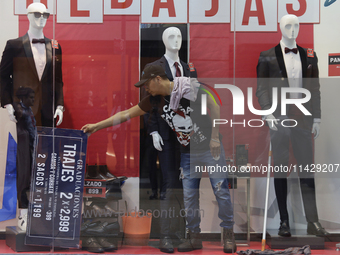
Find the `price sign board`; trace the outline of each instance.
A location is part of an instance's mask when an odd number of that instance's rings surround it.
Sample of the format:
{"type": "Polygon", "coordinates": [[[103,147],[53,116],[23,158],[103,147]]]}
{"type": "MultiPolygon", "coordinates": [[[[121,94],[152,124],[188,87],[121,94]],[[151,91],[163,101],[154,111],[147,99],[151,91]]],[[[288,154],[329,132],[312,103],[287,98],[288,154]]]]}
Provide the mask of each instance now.
{"type": "Polygon", "coordinates": [[[106,196],[106,180],[90,179],[85,179],[84,190],[84,197],[101,197],[105,198],[106,196]]]}
{"type": "Polygon", "coordinates": [[[79,130],[58,129],[54,128],[38,127],[38,132],[35,143],[35,148],[33,157],[33,161],[29,208],[28,213],[28,222],[25,243],[33,245],[42,245],[71,248],[73,247],[78,248],[80,239],[80,230],[85,169],[85,165],[87,142],[88,135],[79,130]]]}

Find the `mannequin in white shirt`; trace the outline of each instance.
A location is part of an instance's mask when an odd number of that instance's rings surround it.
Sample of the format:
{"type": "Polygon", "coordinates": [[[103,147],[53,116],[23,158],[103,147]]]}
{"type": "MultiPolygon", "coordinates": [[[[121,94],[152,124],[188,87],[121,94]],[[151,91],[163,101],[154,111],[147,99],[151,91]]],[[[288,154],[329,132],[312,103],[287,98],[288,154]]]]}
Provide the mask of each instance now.
{"type": "MultiPolygon", "coordinates": [[[[280,29],[282,34],[281,43],[282,44],[291,49],[295,48],[297,47],[296,40],[297,37],[299,32],[299,21],[296,15],[286,15],[281,18],[280,23],[280,29]]],[[[271,114],[266,116],[266,119],[268,123],[268,125],[272,130],[277,131],[277,129],[276,125],[278,124],[277,120],[273,114],[271,114]]],[[[321,119],[315,119],[313,124],[312,131],[311,131],[314,135],[314,139],[315,139],[319,136],[320,130],[321,119]]]]}
{"type": "MultiPolygon", "coordinates": [[[[47,59],[46,46],[46,42],[51,43],[49,39],[45,39],[43,31],[47,21],[49,14],[44,4],[35,2],[29,5],[27,9],[27,15],[29,22],[29,28],[27,34],[22,37],[8,41],[1,61],[1,74],[3,90],[1,95],[4,106],[7,110],[11,121],[17,123],[14,113],[14,109],[11,103],[7,102],[14,102],[14,96],[8,92],[10,85],[12,91],[19,86],[28,86],[29,81],[25,75],[18,71],[18,63],[14,61],[17,56],[14,52],[25,52],[27,56],[29,51],[24,51],[24,45],[28,45],[27,49],[31,50],[38,77],[40,82],[39,86],[43,86],[46,84],[42,81],[43,73],[44,73],[47,59]],[[32,39],[43,39],[45,43],[32,43],[32,39]],[[39,14],[42,14],[38,17],[35,16],[39,14]],[[18,44],[22,47],[20,50],[18,44]],[[28,38],[26,40],[22,38],[28,38]],[[4,88],[6,85],[6,91],[4,88]],[[10,66],[13,68],[8,68],[10,66]]],[[[26,202],[19,207],[18,227],[25,231],[27,222],[27,206],[26,202]]],[[[58,117],[57,125],[61,125],[63,118],[63,107],[59,102],[53,117],[54,119],[58,117]]],[[[37,100],[37,93],[35,93],[35,101],[42,102],[42,100],[37,100]]],[[[63,95],[58,90],[59,98],[63,98],[63,95]]],[[[38,88],[36,80],[34,81],[34,86],[38,88]]],[[[22,62],[28,63],[25,58],[22,62]]],[[[58,46],[49,45],[50,48],[58,46]]],[[[26,176],[20,177],[18,173],[18,178],[22,178],[26,176]]],[[[53,94],[48,91],[46,94],[53,94]]],[[[45,96],[40,93],[40,97],[45,96]]]]}
{"type": "MultiPolygon", "coordinates": [[[[147,130],[147,134],[152,135],[153,145],[155,150],[150,153],[157,153],[159,160],[163,177],[160,197],[161,201],[160,205],[162,210],[167,210],[173,203],[177,204],[177,198],[182,196],[183,192],[179,180],[178,173],[180,157],[177,139],[172,130],[157,112],[153,112],[145,118],[147,130]]],[[[162,37],[163,43],[165,47],[165,54],[159,59],[146,65],[158,65],[162,67],[170,81],[173,81],[175,77],[184,76],[189,78],[191,74],[188,64],[180,60],[179,53],[182,43],[182,35],[180,29],[176,27],[169,27],[164,30],[162,37]]],[[[181,233],[185,228],[183,220],[179,219],[161,218],[160,224],[161,224],[160,230],[161,236],[159,249],[163,252],[170,253],[174,251],[173,245],[170,238],[171,234],[176,232],[181,233]]],[[[155,188],[154,179],[155,171],[150,168],[150,181],[153,191],[152,197],[157,197],[157,193],[155,188]]],[[[149,165],[154,165],[153,159],[155,155],[151,155],[149,165]]],[[[174,211],[179,211],[181,206],[176,205],[174,211]]]]}
{"type": "MultiPolygon", "coordinates": [[[[47,19],[42,16],[38,18],[35,17],[34,12],[38,12],[42,14],[48,12],[44,4],[35,2],[29,5],[27,9],[27,15],[29,22],[29,26],[28,33],[30,37],[39,39],[43,39],[44,37],[43,30],[46,24],[47,19]]],[[[45,46],[41,44],[39,45],[35,45],[35,47],[41,47],[41,51],[39,52],[32,48],[32,42],[31,44],[33,56],[37,66],[40,64],[42,68],[40,75],[40,79],[46,63],[46,52],[45,46]],[[43,62],[41,63],[37,63],[37,54],[41,54],[45,55],[45,56],[41,58],[43,62]]],[[[60,105],[58,105],[53,118],[59,117],[57,124],[57,126],[61,124],[63,119],[63,115],[64,107],[60,105]]],[[[8,112],[10,120],[14,121],[16,123],[16,119],[14,115],[14,107],[10,104],[6,104],[5,107],[8,112]]],[[[38,74],[39,76],[39,69],[38,74]]]]}
{"type": "MultiPolygon", "coordinates": [[[[173,77],[176,77],[176,68],[174,65],[175,61],[179,64],[178,66],[181,72],[181,76],[183,76],[183,67],[180,63],[179,55],[179,51],[181,47],[182,43],[182,35],[180,30],[176,27],[170,27],[165,30],[164,31],[162,35],[162,39],[166,49],[164,56],[168,62],[173,77]]],[[[164,145],[161,135],[156,131],[155,131],[151,133],[153,139],[153,143],[155,148],[160,151],[162,151],[162,146],[160,145],[164,145]]]]}
{"type": "MultiPolygon", "coordinates": [[[[260,53],[257,69],[257,89],[256,93],[260,105],[263,110],[268,110],[272,105],[272,101],[271,95],[273,88],[282,88],[286,87],[295,88],[303,88],[307,90],[311,93],[311,99],[303,105],[312,114],[308,115],[303,114],[299,108],[292,104],[288,106],[285,114],[282,113],[281,104],[278,104],[273,114],[265,116],[268,123],[273,159],[274,167],[281,166],[288,167],[290,158],[290,144],[298,166],[303,169],[298,173],[302,198],[307,224],[307,234],[322,236],[330,235],[322,226],[319,221],[316,202],[314,174],[308,171],[314,162],[314,154],[312,138],[314,133],[314,139],[318,137],[320,131],[321,115],[321,104],[318,62],[317,56],[313,49],[303,48],[296,44],[296,39],[299,32],[299,19],[294,15],[286,15],[281,18],[280,27],[282,38],[279,44],[272,48],[260,53]],[[284,119],[290,119],[295,120],[295,126],[288,127],[283,124],[284,119]]],[[[287,204],[288,187],[287,177],[288,173],[284,171],[274,172],[274,187],[279,209],[280,219],[280,224],[278,235],[286,237],[291,237],[287,204]]],[[[301,96],[297,93],[290,93],[290,98],[296,99],[301,96]]]]}

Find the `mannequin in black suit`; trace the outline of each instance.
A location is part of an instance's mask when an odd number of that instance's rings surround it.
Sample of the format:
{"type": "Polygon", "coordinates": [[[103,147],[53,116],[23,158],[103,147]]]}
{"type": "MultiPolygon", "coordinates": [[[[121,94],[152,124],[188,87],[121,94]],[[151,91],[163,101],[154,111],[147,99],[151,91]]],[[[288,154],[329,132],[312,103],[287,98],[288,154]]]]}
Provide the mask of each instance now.
{"type": "MultiPolygon", "coordinates": [[[[9,116],[12,121],[17,122],[12,104],[18,103],[20,100],[15,96],[17,91],[21,87],[27,87],[32,89],[35,95],[33,107],[31,107],[36,121],[36,126],[44,126],[53,127],[53,118],[59,117],[57,125],[61,124],[63,117],[63,88],[61,62],[61,49],[57,42],[44,37],[43,29],[50,14],[46,12],[46,6],[36,2],[29,5],[27,9],[27,14],[29,22],[29,30],[24,36],[8,41],[2,56],[0,67],[1,101],[1,106],[7,109],[9,116]],[[55,90],[53,91],[53,56],[55,50],[55,90]],[[57,105],[54,114],[52,109],[53,99],[53,92],[55,93],[55,105],[57,105]],[[38,42],[34,39],[43,39],[38,42]]],[[[23,230],[26,230],[27,216],[27,205],[20,210],[18,226],[23,230]]],[[[17,178],[17,183],[25,183],[28,176],[23,173],[18,173],[17,178]]]]}
{"type": "Polygon", "coordinates": [[[59,117],[57,125],[61,124],[63,117],[63,87],[61,61],[61,49],[57,42],[44,37],[43,30],[49,15],[46,11],[45,5],[36,2],[29,5],[27,9],[27,14],[29,21],[29,29],[26,35],[19,38],[7,41],[5,49],[3,53],[0,65],[1,101],[1,106],[7,109],[11,120],[16,122],[14,115],[14,110],[11,104],[19,100],[14,96],[17,90],[20,86],[33,88],[35,95],[35,102],[32,108],[38,126],[53,126],[53,118],[59,117]],[[53,54],[55,54],[55,88],[53,92],[53,54]],[[53,93],[55,93],[55,102],[56,108],[52,110],[53,98],[53,93]],[[34,39],[44,39],[36,43],[34,39]]]}
{"type": "MultiPolygon", "coordinates": [[[[260,105],[263,110],[267,110],[271,108],[272,104],[272,88],[277,87],[279,92],[278,99],[279,100],[277,109],[271,114],[264,116],[270,128],[270,132],[274,163],[274,166],[288,166],[289,158],[289,141],[291,141],[293,149],[294,155],[297,161],[297,166],[302,166],[302,169],[313,164],[314,157],[313,152],[312,133],[316,139],[319,134],[321,120],[320,97],[320,87],[318,75],[317,57],[312,49],[307,49],[297,46],[295,40],[299,31],[299,23],[298,18],[294,15],[284,15],[280,22],[280,27],[282,34],[282,38],[279,45],[261,53],[259,59],[257,69],[258,84],[256,93],[260,105]],[[305,115],[294,105],[288,105],[285,116],[281,115],[280,98],[281,98],[280,91],[282,87],[299,88],[303,88],[309,90],[311,94],[311,99],[303,105],[312,115],[305,115]],[[298,124],[294,127],[285,127],[280,124],[282,119],[294,119],[296,122],[290,125],[298,124]]],[[[324,236],[328,234],[319,222],[316,204],[314,177],[312,173],[305,171],[299,172],[301,190],[306,217],[308,223],[307,232],[309,234],[324,236]]],[[[287,173],[274,173],[274,185],[279,208],[281,224],[278,234],[287,237],[291,236],[289,225],[289,220],[287,208],[287,173]]],[[[302,97],[299,93],[290,93],[290,98],[298,99],[302,97]]]]}
{"type": "MultiPolygon", "coordinates": [[[[177,200],[173,199],[173,191],[181,186],[179,182],[179,160],[180,162],[179,150],[176,136],[169,126],[161,117],[157,110],[156,110],[151,113],[149,118],[146,119],[147,123],[147,130],[148,134],[152,135],[153,143],[154,147],[158,152],[159,159],[162,172],[162,184],[164,187],[165,194],[161,194],[161,209],[167,210],[174,207],[177,200]]],[[[150,65],[160,65],[165,71],[169,80],[173,81],[174,77],[181,76],[190,77],[190,70],[188,64],[180,60],[178,53],[181,47],[182,37],[180,30],[175,27],[169,27],[162,33],[162,39],[166,49],[165,54],[159,59],[146,65],[146,67],[150,65]],[[178,69],[174,66],[178,64],[178,69]]],[[[173,252],[173,248],[170,236],[170,229],[171,219],[167,218],[161,218],[161,232],[160,249],[164,252],[173,252]]]]}

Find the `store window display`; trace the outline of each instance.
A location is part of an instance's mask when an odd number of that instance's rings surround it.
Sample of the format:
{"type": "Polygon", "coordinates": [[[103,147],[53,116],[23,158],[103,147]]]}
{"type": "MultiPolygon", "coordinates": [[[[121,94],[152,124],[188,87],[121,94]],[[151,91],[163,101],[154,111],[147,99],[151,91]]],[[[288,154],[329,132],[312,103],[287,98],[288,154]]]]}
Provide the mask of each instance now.
{"type": "Polygon", "coordinates": [[[43,30],[50,14],[46,12],[46,8],[44,4],[35,2],[29,5],[27,9],[27,15],[29,22],[29,28],[27,33],[23,36],[12,40],[8,40],[1,59],[0,68],[1,96],[1,105],[7,109],[10,119],[15,122],[17,121],[14,115],[14,109],[11,104],[18,100],[15,96],[16,91],[20,86],[32,88],[35,93],[35,100],[32,109],[38,126],[44,126],[53,127],[54,118],[58,118],[57,126],[61,124],[63,119],[64,104],[63,97],[62,64],[62,53],[61,48],[57,41],[49,39],[44,36],[43,30]],[[55,70],[55,78],[53,81],[53,70],[55,70]],[[53,108],[53,101],[57,107],[53,108]]]}
{"type": "MultiPolygon", "coordinates": [[[[178,251],[182,252],[186,252],[198,249],[202,249],[202,241],[200,235],[199,191],[199,185],[201,178],[200,174],[193,176],[194,172],[194,165],[198,165],[202,164],[211,165],[217,164],[223,166],[226,162],[223,147],[220,140],[219,130],[218,126],[212,127],[212,121],[208,115],[202,116],[200,113],[200,100],[195,100],[201,98],[198,82],[191,82],[190,78],[182,77],[176,77],[173,82],[169,81],[162,67],[158,65],[152,65],[147,67],[143,70],[141,80],[134,85],[137,87],[145,86],[146,91],[152,95],[146,97],[137,105],[95,124],[87,124],[82,127],[83,132],[93,133],[109,126],[119,124],[135,117],[143,115],[152,109],[154,102],[154,97],[158,95],[161,96],[157,104],[161,115],[167,122],[169,126],[173,127],[175,120],[174,116],[180,115],[181,119],[192,119],[193,124],[192,132],[183,139],[178,139],[186,152],[181,152],[181,166],[182,170],[181,177],[183,184],[184,202],[186,211],[190,210],[195,213],[187,214],[187,240],[178,247],[178,251]],[[197,101],[197,107],[195,112],[193,109],[191,103],[197,101]],[[195,163],[191,162],[190,158],[193,154],[195,163]],[[171,94],[170,102],[165,98],[171,94]],[[187,142],[191,145],[190,149],[187,142]]],[[[219,217],[222,221],[220,225],[223,229],[223,242],[224,246],[223,251],[228,254],[236,251],[236,245],[233,230],[233,210],[228,186],[227,173],[210,173],[209,177],[213,191],[219,206],[219,217]]],[[[219,118],[219,107],[208,97],[207,103],[212,119],[219,118]]],[[[179,138],[184,135],[181,131],[175,132],[179,138]]]]}
{"type": "MultiPolygon", "coordinates": [[[[272,89],[285,87],[296,88],[303,88],[309,90],[311,94],[311,99],[303,105],[312,115],[305,115],[294,105],[287,106],[287,116],[281,115],[280,101],[277,108],[272,114],[265,116],[267,122],[270,129],[270,133],[274,162],[274,166],[287,166],[289,162],[289,141],[291,142],[293,149],[294,156],[298,165],[304,169],[314,163],[312,133],[315,140],[318,136],[320,131],[321,116],[320,97],[320,88],[318,72],[318,60],[315,52],[311,49],[302,48],[296,44],[296,39],[298,35],[300,26],[298,18],[294,15],[286,15],[281,18],[280,25],[282,36],[280,43],[275,47],[261,53],[258,61],[257,70],[258,81],[256,94],[260,105],[263,110],[270,109],[272,104],[272,89]],[[298,124],[294,127],[284,127],[281,121],[284,119],[293,119],[298,124]]],[[[321,225],[319,221],[316,204],[315,187],[314,177],[313,173],[306,171],[299,172],[301,190],[307,223],[307,233],[312,235],[325,236],[329,234],[321,225]]],[[[280,217],[280,227],[278,233],[280,236],[289,237],[291,236],[287,206],[287,173],[274,173],[274,180],[275,191],[279,207],[280,217]]],[[[295,99],[303,98],[301,93],[290,93],[290,98],[295,99]]]]}

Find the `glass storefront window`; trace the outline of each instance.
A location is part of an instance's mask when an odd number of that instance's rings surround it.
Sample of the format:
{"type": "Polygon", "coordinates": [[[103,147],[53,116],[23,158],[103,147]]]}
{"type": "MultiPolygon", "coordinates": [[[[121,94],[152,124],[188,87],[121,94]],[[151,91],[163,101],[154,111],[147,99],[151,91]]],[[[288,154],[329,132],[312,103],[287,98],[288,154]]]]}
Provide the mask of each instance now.
{"type": "Polygon", "coordinates": [[[339,193],[338,126],[337,111],[339,107],[337,95],[340,72],[339,34],[337,30],[339,3],[335,1],[242,0],[214,1],[78,0],[11,0],[0,2],[0,48],[2,53],[0,65],[1,106],[0,145],[0,253],[27,251],[59,253],[77,252],[82,249],[89,253],[98,252],[132,253],[183,252],[199,249],[208,254],[237,251],[249,249],[282,249],[307,245],[313,250],[324,250],[324,254],[332,254],[336,248],[340,226],[337,201],[339,193]]]}

